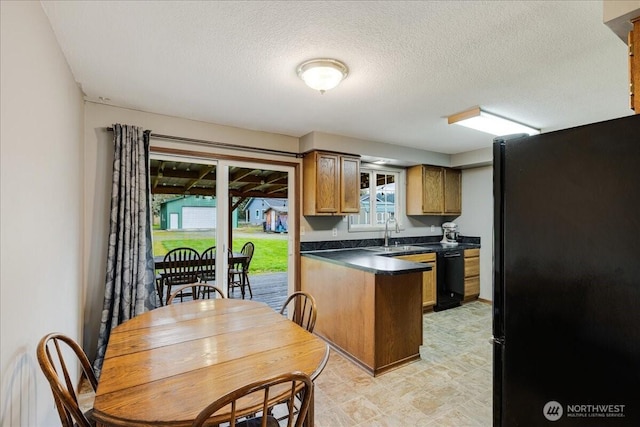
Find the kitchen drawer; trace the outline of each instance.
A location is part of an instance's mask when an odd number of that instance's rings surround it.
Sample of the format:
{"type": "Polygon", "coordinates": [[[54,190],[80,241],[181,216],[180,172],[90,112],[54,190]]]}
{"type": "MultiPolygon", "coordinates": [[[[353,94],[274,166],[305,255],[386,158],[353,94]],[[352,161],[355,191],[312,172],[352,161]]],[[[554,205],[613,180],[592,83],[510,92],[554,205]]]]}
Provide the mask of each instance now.
{"type": "Polygon", "coordinates": [[[468,277],[475,276],[479,276],[479,257],[465,257],[465,275],[464,273],[465,278],[468,277]]]}
{"type": "Polygon", "coordinates": [[[480,281],[479,276],[465,278],[465,294],[464,292],[465,299],[471,296],[479,295],[480,291],[480,281]]]}
{"type": "Polygon", "coordinates": [[[474,257],[479,257],[480,253],[480,249],[478,248],[474,248],[476,249],[466,249],[464,252],[464,254],[465,258],[474,257]]]}
{"type": "Polygon", "coordinates": [[[425,253],[421,254],[416,254],[404,255],[395,257],[395,258],[410,261],[423,263],[426,262],[436,262],[436,253],[425,253]]]}

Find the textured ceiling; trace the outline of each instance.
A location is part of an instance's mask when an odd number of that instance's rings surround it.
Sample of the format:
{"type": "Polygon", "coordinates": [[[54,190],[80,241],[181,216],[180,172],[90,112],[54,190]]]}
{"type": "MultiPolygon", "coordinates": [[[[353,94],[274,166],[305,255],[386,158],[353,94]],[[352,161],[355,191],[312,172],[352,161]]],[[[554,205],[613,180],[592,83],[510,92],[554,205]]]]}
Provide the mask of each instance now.
{"type": "Polygon", "coordinates": [[[549,131],[629,115],[627,47],[602,21],[601,1],[463,1],[404,2],[400,1],[339,2],[319,1],[252,2],[86,1],[45,1],[41,2],[74,75],[89,100],[110,99],[107,104],[297,137],[317,131],[453,154],[491,146],[492,136],[446,123],[446,116],[478,105],[489,111],[549,131]],[[306,87],[294,72],[299,63],[315,57],[331,57],[344,61],[351,73],[341,85],[323,95],[306,87]]]}

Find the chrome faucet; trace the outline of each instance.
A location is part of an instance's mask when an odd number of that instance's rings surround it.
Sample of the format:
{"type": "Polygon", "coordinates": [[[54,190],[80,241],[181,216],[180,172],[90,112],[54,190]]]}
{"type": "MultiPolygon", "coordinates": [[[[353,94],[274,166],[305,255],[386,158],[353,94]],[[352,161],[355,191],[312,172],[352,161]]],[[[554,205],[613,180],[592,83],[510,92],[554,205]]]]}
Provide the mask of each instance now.
{"type": "Polygon", "coordinates": [[[389,233],[390,235],[389,227],[389,223],[392,222],[395,224],[395,232],[398,233],[400,232],[399,227],[399,225],[397,221],[394,217],[394,213],[390,213],[390,217],[386,220],[385,224],[384,243],[384,247],[388,247],[389,245],[389,233]]]}

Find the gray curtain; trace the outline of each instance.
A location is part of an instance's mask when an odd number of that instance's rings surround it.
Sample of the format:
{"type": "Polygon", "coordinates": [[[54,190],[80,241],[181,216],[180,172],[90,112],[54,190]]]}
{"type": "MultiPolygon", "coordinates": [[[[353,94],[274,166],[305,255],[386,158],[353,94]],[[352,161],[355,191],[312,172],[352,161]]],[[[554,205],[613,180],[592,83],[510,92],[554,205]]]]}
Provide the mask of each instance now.
{"type": "Polygon", "coordinates": [[[94,370],[100,375],[104,356],[111,330],[118,325],[133,317],[156,307],[156,293],[154,285],[154,269],[151,234],[151,214],[149,166],[149,132],[135,126],[115,124],[113,128],[115,150],[114,154],[108,252],[104,302],[94,370]]]}

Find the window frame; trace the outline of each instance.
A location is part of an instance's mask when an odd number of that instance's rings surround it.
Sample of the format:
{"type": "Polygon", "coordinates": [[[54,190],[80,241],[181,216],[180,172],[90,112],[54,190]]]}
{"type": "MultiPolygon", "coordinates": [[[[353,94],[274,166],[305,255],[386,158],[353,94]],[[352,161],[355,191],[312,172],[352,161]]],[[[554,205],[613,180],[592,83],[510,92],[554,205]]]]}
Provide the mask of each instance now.
{"type": "Polygon", "coordinates": [[[351,218],[354,216],[360,216],[360,212],[356,214],[351,214],[347,216],[348,232],[367,232],[385,230],[385,224],[379,224],[377,219],[378,215],[376,207],[376,200],[375,174],[393,175],[395,187],[394,190],[394,216],[399,222],[401,229],[403,224],[400,221],[402,213],[401,206],[401,201],[404,197],[404,187],[401,183],[403,178],[403,171],[399,169],[387,167],[381,167],[371,164],[367,164],[360,167],[360,173],[368,173],[370,182],[369,191],[371,206],[370,212],[376,212],[369,215],[369,222],[366,224],[353,224],[351,218]]]}

